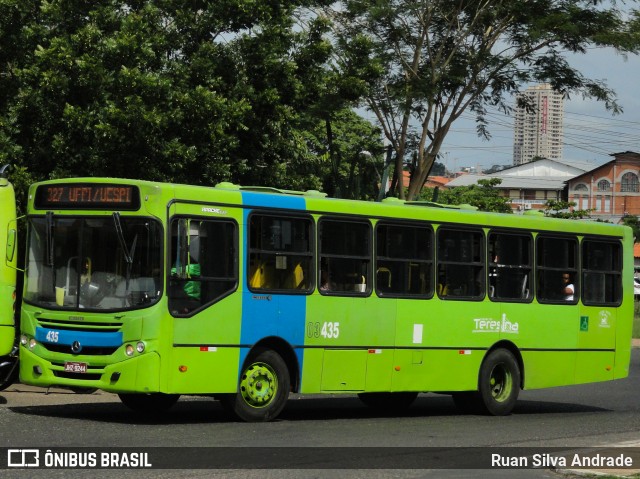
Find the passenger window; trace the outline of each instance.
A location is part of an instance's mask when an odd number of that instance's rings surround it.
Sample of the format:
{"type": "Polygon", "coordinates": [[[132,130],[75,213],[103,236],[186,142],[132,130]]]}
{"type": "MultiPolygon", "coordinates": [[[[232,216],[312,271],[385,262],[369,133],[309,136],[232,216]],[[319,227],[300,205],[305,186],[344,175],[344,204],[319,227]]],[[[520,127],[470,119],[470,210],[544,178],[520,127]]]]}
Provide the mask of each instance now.
{"type": "Polygon", "coordinates": [[[237,225],[230,221],[204,220],[183,218],[173,220],[171,224],[172,236],[171,250],[172,254],[172,261],[168,292],[169,298],[169,309],[174,316],[189,315],[233,292],[237,286],[237,225]]]}
{"type": "Polygon", "coordinates": [[[489,236],[489,297],[494,300],[529,301],[533,295],[532,282],[532,240],[529,235],[492,232],[489,236]]]}
{"type": "Polygon", "coordinates": [[[319,242],[320,260],[319,289],[322,294],[331,294],[335,293],[344,294],[365,295],[369,293],[371,289],[370,273],[371,265],[371,227],[369,223],[343,220],[321,219],[319,223],[319,242]]]}
{"type": "Polygon", "coordinates": [[[249,221],[249,251],[248,284],[252,291],[266,290],[290,293],[309,293],[313,287],[312,260],[312,222],[310,218],[288,217],[279,217],[260,214],[252,214],[249,221]]]}
{"type": "Polygon", "coordinates": [[[439,297],[447,299],[482,299],[485,294],[485,287],[484,236],[481,231],[452,229],[448,227],[440,227],[437,231],[437,292],[439,297]]]}
{"type": "Polygon", "coordinates": [[[614,306],[620,304],[622,299],[622,270],[621,245],[617,242],[609,242],[586,239],[582,243],[582,250],[583,266],[582,273],[583,281],[582,296],[584,304],[591,305],[614,306]]]}
{"type": "Polygon", "coordinates": [[[568,238],[550,237],[539,235],[536,242],[537,286],[537,297],[540,302],[553,302],[567,304],[575,304],[579,297],[578,258],[578,242],[576,238],[568,238]]]}
{"type": "Polygon", "coordinates": [[[405,225],[378,224],[376,231],[376,291],[380,296],[399,297],[429,297],[433,295],[433,230],[429,227],[405,225]]]}

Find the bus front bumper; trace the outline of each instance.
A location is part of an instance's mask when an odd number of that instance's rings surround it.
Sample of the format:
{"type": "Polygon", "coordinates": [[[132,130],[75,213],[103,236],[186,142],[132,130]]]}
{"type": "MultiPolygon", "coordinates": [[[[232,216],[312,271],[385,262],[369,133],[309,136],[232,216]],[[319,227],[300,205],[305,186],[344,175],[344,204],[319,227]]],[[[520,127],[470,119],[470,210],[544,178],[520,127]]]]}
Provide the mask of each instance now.
{"type": "Polygon", "coordinates": [[[65,362],[51,362],[36,355],[26,347],[20,346],[20,381],[25,384],[44,387],[54,386],[80,388],[95,388],[114,393],[130,393],[134,392],[145,393],[159,392],[160,358],[157,353],[151,352],[109,365],[92,367],[90,360],[86,362],[86,373],[71,373],[65,372],[65,362]]]}

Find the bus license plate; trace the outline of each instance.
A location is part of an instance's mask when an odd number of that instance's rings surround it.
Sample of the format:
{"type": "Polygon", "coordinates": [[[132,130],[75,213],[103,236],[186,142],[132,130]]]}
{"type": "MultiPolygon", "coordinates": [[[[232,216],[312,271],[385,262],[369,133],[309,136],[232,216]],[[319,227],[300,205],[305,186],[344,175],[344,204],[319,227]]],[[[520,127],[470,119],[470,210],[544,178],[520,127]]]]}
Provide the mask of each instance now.
{"type": "Polygon", "coordinates": [[[64,372],[81,373],[86,373],[87,371],[87,363],[81,362],[65,362],[64,365],[64,372]]]}

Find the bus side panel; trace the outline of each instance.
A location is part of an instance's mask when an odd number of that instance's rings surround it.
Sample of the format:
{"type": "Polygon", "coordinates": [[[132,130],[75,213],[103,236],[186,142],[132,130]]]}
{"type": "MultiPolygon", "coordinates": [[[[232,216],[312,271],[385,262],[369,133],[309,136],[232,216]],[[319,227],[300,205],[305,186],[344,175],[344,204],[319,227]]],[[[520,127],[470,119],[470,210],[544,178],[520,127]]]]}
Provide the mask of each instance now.
{"type": "Polygon", "coordinates": [[[574,384],[574,370],[576,354],[575,351],[551,351],[527,350],[521,352],[525,368],[525,382],[524,389],[534,389],[574,384]]]}
{"type": "Polygon", "coordinates": [[[500,338],[500,332],[497,328],[499,320],[499,305],[488,301],[480,302],[472,302],[440,299],[436,297],[429,300],[398,300],[398,319],[396,327],[396,356],[394,360],[393,391],[450,391],[475,390],[477,386],[479,368],[486,350],[500,338]]]}
{"type": "Polygon", "coordinates": [[[614,378],[615,353],[614,352],[616,336],[617,318],[617,312],[615,308],[581,306],[580,328],[578,338],[579,350],[577,354],[575,379],[576,383],[611,380],[614,378]]]}
{"type": "Polygon", "coordinates": [[[0,356],[8,354],[11,350],[15,337],[15,304],[16,272],[17,248],[15,232],[17,226],[15,221],[16,213],[15,196],[13,186],[4,179],[0,179],[0,254],[3,259],[0,268],[0,356]],[[9,262],[6,256],[8,235],[10,230],[14,230],[13,239],[13,256],[9,262]]]}
{"type": "Polygon", "coordinates": [[[169,393],[190,394],[230,393],[237,391],[237,369],[229,366],[239,363],[239,349],[235,347],[205,346],[173,348],[170,362],[171,366],[168,370],[169,393]]]}
{"type": "Polygon", "coordinates": [[[362,298],[323,296],[318,293],[308,296],[308,305],[305,332],[305,359],[302,371],[302,392],[337,391],[365,391],[373,392],[390,391],[393,366],[394,329],[396,312],[396,300],[381,300],[374,297],[362,298]]]}
{"type": "MultiPolygon", "coordinates": [[[[239,366],[243,364],[249,352],[260,340],[271,337],[278,337],[284,339],[295,351],[299,367],[302,367],[303,357],[301,348],[295,347],[304,343],[304,328],[306,312],[306,296],[302,295],[257,294],[246,290],[243,295],[241,336],[240,341],[243,347],[241,351],[239,366]]],[[[239,370],[235,378],[239,378],[239,370]]]]}
{"type": "Polygon", "coordinates": [[[608,352],[578,351],[576,358],[576,365],[575,384],[614,380],[614,368],[616,356],[613,351],[608,352]]]}
{"type": "Polygon", "coordinates": [[[240,329],[237,321],[232,319],[239,317],[242,305],[240,292],[236,292],[191,317],[183,318],[173,318],[173,347],[170,351],[170,358],[166,368],[168,376],[168,388],[173,393],[197,393],[234,392],[237,387],[237,367],[229,367],[239,363],[239,349],[236,345],[240,342],[240,329]],[[185,365],[187,369],[183,371],[185,365]]]}
{"type": "Polygon", "coordinates": [[[7,355],[11,350],[16,336],[14,314],[15,286],[8,285],[0,286],[0,356],[7,355]]]}
{"type": "MultiPolygon", "coordinates": [[[[243,347],[240,352],[239,366],[236,378],[240,376],[240,370],[249,353],[258,341],[270,337],[278,337],[284,339],[295,352],[299,370],[303,369],[303,352],[298,346],[304,345],[304,334],[306,311],[306,295],[256,294],[245,289],[243,296],[241,333],[240,340],[243,347]]],[[[243,222],[245,226],[241,241],[241,254],[245,260],[248,256],[248,233],[249,216],[253,208],[280,208],[288,210],[304,212],[306,208],[304,198],[276,195],[265,195],[247,191],[241,193],[243,205],[248,206],[243,212],[243,222]]],[[[246,270],[246,264],[239,277],[245,278],[246,270]]],[[[243,278],[241,287],[246,289],[246,280],[243,278]]]]}
{"type": "Polygon", "coordinates": [[[502,308],[503,313],[514,324],[518,325],[517,343],[522,356],[524,367],[524,389],[531,389],[564,385],[575,383],[576,352],[578,345],[578,333],[580,325],[580,312],[578,306],[561,304],[555,305],[534,302],[529,304],[503,303],[502,308]]]}
{"type": "Polygon", "coordinates": [[[439,350],[397,349],[394,361],[393,391],[410,391],[427,392],[471,390],[477,389],[479,367],[483,358],[483,351],[474,351],[468,350],[468,354],[461,354],[460,350],[454,349],[439,350]]]}

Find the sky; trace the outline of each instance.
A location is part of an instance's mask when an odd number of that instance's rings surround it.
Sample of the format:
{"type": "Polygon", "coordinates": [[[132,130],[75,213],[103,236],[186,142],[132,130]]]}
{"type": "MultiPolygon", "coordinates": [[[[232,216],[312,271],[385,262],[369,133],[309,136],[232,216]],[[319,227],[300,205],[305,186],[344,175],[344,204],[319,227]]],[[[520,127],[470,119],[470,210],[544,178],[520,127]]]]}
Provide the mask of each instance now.
{"type": "MultiPolygon", "coordinates": [[[[602,80],[615,91],[618,102],[624,110],[622,114],[612,115],[605,107],[604,103],[593,100],[584,100],[579,96],[573,96],[564,102],[564,137],[563,158],[570,160],[591,161],[596,166],[611,160],[611,154],[626,151],[640,151],[640,56],[630,55],[625,59],[611,49],[591,49],[587,54],[572,57],[571,64],[577,67],[587,78],[602,80]]],[[[441,149],[445,166],[451,171],[457,171],[463,167],[473,167],[488,168],[495,164],[511,165],[513,150],[513,130],[514,118],[497,111],[489,113],[489,130],[492,136],[490,141],[478,138],[472,114],[466,113],[455,122],[441,149]]]]}

